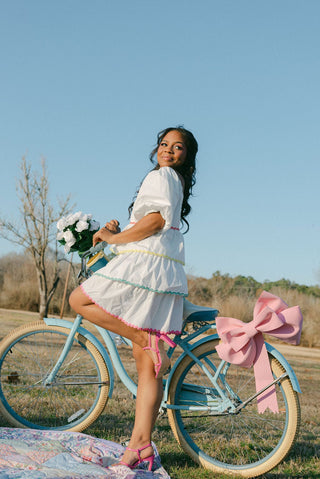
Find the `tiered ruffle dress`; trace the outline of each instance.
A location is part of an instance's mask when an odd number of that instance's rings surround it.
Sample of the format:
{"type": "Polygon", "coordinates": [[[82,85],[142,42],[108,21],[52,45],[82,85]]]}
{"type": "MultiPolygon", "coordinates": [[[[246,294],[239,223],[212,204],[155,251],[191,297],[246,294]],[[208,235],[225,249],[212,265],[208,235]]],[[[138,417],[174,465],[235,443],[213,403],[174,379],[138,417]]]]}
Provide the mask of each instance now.
{"type": "Polygon", "coordinates": [[[140,241],[110,246],[116,256],[105,266],[100,269],[81,285],[83,292],[95,303],[107,312],[133,327],[145,330],[180,334],[182,325],[183,299],[188,293],[186,276],[184,270],[184,243],[183,236],[179,229],[183,196],[183,190],[181,181],[177,173],[171,167],[163,167],[158,170],[153,170],[147,175],[142,184],[134,204],[129,224],[125,230],[130,228],[143,217],[153,212],[160,212],[165,222],[163,229],[159,232],[140,241]]]}

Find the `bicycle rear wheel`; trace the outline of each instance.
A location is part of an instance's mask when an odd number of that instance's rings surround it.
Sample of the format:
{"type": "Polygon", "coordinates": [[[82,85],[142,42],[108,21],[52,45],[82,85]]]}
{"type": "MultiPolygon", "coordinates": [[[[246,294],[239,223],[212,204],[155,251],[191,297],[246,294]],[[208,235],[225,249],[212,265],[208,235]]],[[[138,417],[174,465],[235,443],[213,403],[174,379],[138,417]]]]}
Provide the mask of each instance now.
{"type": "MultiPolygon", "coordinates": [[[[187,355],[178,367],[172,379],[169,390],[169,403],[173,405],[193,406],[196,410],[168,409],[169,423],[177,440],[187,454],[204,467],[217,472],[229,474],[233,477],[256,477],[271,470],[283,460],[292,447],[298,433],[300,422],[300,409],[298,395],[293,389],[290,379],[287,377],[276,384],[276,390],[279,409],[278,415],[266,410],[263,414],[258,414],[256,398],[236,414],[227,411],[222,415],[217,413],[216,407],[222,400],[213,385],[198,364],[187,355]]],[[[223,381],[219,382],[227,396],[239,404],[255,394],[255,383],[253,370],[227,364],[223,372],[223,381]]],[[[211,372],[215,372],[221,361],[215,349],[219,341],[213,340],[197,347],[193,352],[211,372]]],[[[275,379],[286,371],[276,359],[270,356],[272,369],[275,379]]]]}
{"type": "Polygon", "coordinates": [[[0,409],[5,418],[14,426],[41,429],[52,429],[82,431],[87,427],[101,414],[108,400],[109,384],[109,374],[108,369],[101,355],[95,346],[88,340],[78,333],[76,334],[67,356],[60,368],[53,383],[47,386],[45,380],[59,358],[62,349],[70,332],[68,328],[47,326],[44,322],[34,322],[18,328],[10,333],[0,344],[0,409]]]}

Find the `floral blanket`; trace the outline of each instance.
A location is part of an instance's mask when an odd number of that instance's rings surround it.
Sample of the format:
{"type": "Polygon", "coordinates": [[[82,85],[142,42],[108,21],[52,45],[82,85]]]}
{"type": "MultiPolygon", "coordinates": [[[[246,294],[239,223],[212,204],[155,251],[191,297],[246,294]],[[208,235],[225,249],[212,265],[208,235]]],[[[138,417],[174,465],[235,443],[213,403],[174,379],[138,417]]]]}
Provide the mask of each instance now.
{"type": "Polygon", "coordinates": [[[123,453],[123,446],[107,440],[95,438],[81,433],[71,432],[7,428],[0,428],[0,479],[22,479],[26,478],[39,479],[103,479],[107,478],[112,479],[118,478],[127,479],[171,479],[161,465],[159,455],[153,443],[156,456],[153,473],[143,469],[130,470],[127,466],[118,466],[108,467],[116,462],[123,453]]]}

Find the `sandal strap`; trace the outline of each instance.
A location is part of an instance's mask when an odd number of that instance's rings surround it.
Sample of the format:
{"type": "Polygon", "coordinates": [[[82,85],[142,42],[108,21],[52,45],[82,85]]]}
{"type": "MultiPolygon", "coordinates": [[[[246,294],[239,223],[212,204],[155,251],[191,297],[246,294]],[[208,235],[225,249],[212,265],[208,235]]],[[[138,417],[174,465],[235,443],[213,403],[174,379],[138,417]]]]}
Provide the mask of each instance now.
{"type": "MultiPolygon", "coordinates": [[[[156,352],[156,349],[151,346],[151,334],[152,333],[148,332],[148,346],[141,348],[144,350],[150,350],[156,352]]],[[[157,346],[157,343],[156,344],[157,346]]]]}
{"type": "Polygon", "coordinates": [[[145,450],[146,448],[151,447],[153,448],[152,444],[150,443],[140,448],[138,448],[136,449],[127,447],[126,449],[130,451],[132,451],[136,453],[137,453],[139,461],[142,461],[141,454],[140,456],[141,451],[145,450]]]}

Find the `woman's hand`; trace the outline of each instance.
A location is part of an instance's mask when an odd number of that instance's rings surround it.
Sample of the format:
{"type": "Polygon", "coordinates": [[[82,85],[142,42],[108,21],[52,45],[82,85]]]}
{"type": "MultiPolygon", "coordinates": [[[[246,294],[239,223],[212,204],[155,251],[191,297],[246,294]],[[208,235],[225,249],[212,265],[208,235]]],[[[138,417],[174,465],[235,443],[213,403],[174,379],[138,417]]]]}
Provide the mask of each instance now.
{"type": "Polygon", "coordinates": [[[105,226],[108,230],[116,234],[120,232],[121,230],[119,226],[119,221],[114,219],[109,222],[106,223],[105,226]]]}
{"type": "Polygon", "coordinates": [[[121,231],[119,226],[119,222],[116,220],[110,220],[112,221],[106,223],[105,227],[103,227],[93,235],[93,246],[96,246],[97,243],[104,241],[108,243],[112,243],[113,236],[121,231]]]}
{"type": "Polygon", "coordinates": [[[159,212],[155,212],[147,215],[142,218],[130,228],[126,229],[122,232],[118,232],[119,224],[116,219],[105,224],[110,226],[112,230],[106,227],[104,227],[94,234],[93,239],[93,243],[94,247],[98,242],[104,241],[110,244],[121,244],[134,242],[142,240],[159,232],[165,226],[165,221],[159,212]]]}

